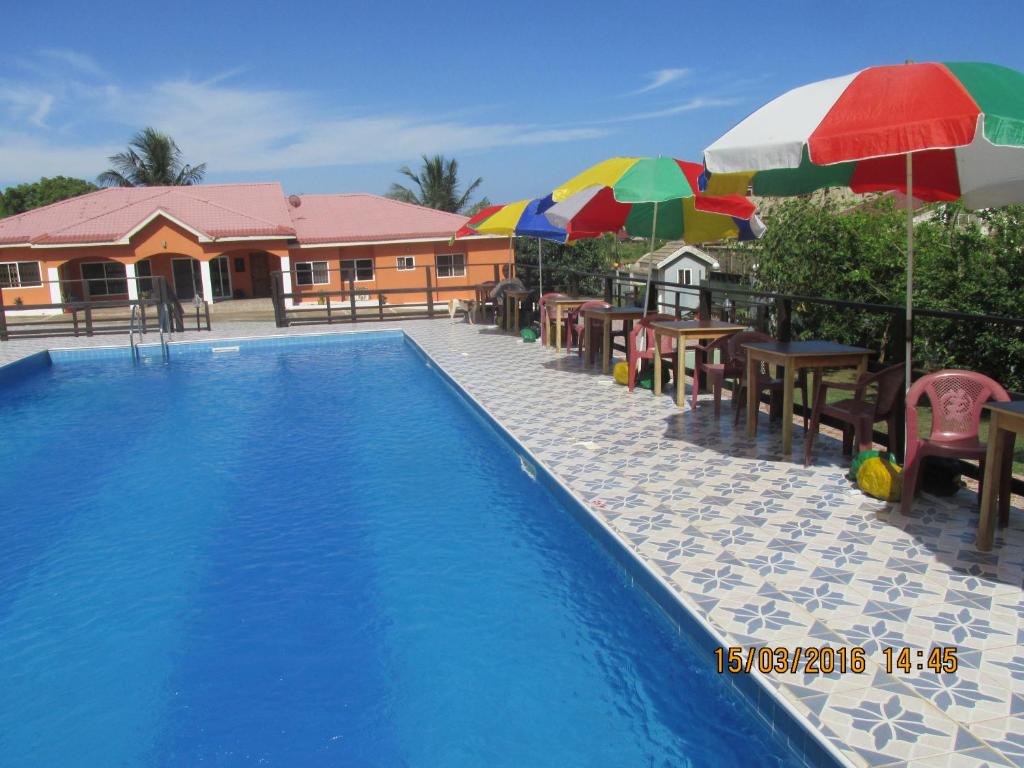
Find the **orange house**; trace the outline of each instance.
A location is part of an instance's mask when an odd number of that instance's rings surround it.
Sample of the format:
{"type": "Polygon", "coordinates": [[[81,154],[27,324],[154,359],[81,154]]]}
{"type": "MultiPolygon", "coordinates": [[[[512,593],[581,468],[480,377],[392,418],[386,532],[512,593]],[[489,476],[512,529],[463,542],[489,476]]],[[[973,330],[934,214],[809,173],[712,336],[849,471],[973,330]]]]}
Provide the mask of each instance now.
{"type": "MultiPolygon", "coordinates": [[[[214,301],[271,296],[273,273],[280,270],[285,293],[302,294],[353,287],[367,289],[358,299],[375,303],[377,290],[434,286],[437,299],[472,298],[470,291],[444,291],[445,285],[468,285],[493,279],[496,266],[504,268],[510,258],[507,239],[475,238],[453,241],[452,236],[467,218],[367,194],[285,196],[279,183],[105,189],[0,220],[0,288],[5,306],[55,304],[74,299],[134,299],[147,290],[146,277],[163,276],[182,302],[198,296],[214,301]]],[[[424,302],[424,291],[388,295],[388,303],[424,302]]]]}

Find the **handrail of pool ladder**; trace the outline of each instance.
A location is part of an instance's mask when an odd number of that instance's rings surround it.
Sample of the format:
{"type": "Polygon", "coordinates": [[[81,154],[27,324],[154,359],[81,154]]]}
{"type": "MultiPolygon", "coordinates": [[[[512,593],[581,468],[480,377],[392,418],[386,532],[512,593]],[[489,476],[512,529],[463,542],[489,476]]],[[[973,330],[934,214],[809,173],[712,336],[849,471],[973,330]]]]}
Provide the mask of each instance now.
{"type": "MultiPolygon", "coordinates": [[[[138,309],[138,305],[132,305],[130,313],[129,330],[129,344],[131,353],[133,360],[137,362],[139,359],[138,345],[135,341],[135,332],[139,314],[138,309]]],[[[140,341],[141,339],[141,330],[140,332],[140,341]]]]}

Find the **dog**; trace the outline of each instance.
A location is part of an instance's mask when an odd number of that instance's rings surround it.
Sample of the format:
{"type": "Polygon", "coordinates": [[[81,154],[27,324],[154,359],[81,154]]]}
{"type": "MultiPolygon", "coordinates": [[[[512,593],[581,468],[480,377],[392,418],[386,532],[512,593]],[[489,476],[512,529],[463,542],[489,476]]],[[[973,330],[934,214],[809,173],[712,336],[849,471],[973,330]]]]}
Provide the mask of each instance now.
{"type": "Polygon", "coordinates": [[[474,316],[476,312],[476,300],[450,299],[448,303],[448,309],[451,323],[454,322],[455,315],[462,310],[465,321],[474,325],[474,316]]]}

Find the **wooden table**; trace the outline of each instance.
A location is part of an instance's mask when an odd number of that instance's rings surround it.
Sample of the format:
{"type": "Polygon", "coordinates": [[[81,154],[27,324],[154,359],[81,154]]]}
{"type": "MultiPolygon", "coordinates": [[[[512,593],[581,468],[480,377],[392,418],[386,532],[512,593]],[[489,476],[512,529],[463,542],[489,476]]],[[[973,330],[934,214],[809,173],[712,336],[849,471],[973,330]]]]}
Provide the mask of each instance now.
{"type": "Polygon", "coordinates": [[[547,338],[549,341],[554,338],[556,351],[561,351],[563,322],[565,314],[571,309],[578,307],[585,303],[595,299],[585,298],[561,298],[547,301],[545,305],[545,315],[544,322],[548,324],[547,329],[547,338]],[[547,307],[554,307],[555,317],[554,321],[555,325],[554,332],[554,336],[552,337],[550,322],[547,311],[547,307]]]}
{"type": "Polygon", "coordinates": [[[993,544],[998,499],[998,511],[1002,514],[1008,514],[1010,499],[1010,480],[1012,473],[1012,456],[1015,436],[1024,433],[1024,400],[1005,403],[989,402],[983,407],[990,412],[988,439],[979,522],[975,545],[981,551],[989,551],[993,544]]]}
{"type": "Polygon", "coordinates": [[[592,338],[591,321],[599,321],[602,327],[602,370],[605,374],[609,373],[611,357],[611,327],[614,320],[622,320],[625,324],[625,329],[628,335],[632,322],[643,317],[645,310],[641,307],[629,306],[631,307],[594,307],[581,310],[581,314],[584,319],[584,346],[585,350],[584,367],[590,367],[593,358],[594,342],[592,338]]]}
{"type": "MultiPolygon", "coordinates": [[[[867,363],[870,350],[826,341],[809,340],[792,342],[758,342],[743,345],[747,353],[747,369],[746,373],[747,391],[747,437],[754,438],[757,423],[759,392],[753,384],[761,362],[784,366],[783,406],[782,421],[783,455],[792,454],[793,403],[795,374],[798,369],[814,369],[812,393],[816,393],[822,369],[829,368],[856,367],[858,376],[867,370],[867,363]]],[[[803,407],[811,407],[806,402],[803,407]]]]}
{"type": "Polygon", "coordinates": [[[530,291],[526,290],[510,290],[505,293],[504,301],[505,301],[504,323],[506,331],[516,332],[519,330],[520,318],[520,314],[522,302],[530,297],[530,291]]]}
{"type": "Polygon", "coordinates": [[[662,389],[660,338],[666,335],[676,340],[676,364],[675,377],[677,406],[682,407],[685,402],[685,388],[684,383],[686,342],[690,339],[701,340],[715,340],[745,330],[746,326],[713,319],[705,320],[671,321],[656,321],[651,324],[654,332],[654,376],[653,389],[655,395],[661,395],[662,389]]]}
{"type": "Polygon", "coordinates": [[[478,319],[482,322],[486,315],[486,305],[491,301],[490,296],[490,291],[494,289],[496,283],[492,282],[486,282],[474,286],[475,298],[475,309],[478,319]]]}

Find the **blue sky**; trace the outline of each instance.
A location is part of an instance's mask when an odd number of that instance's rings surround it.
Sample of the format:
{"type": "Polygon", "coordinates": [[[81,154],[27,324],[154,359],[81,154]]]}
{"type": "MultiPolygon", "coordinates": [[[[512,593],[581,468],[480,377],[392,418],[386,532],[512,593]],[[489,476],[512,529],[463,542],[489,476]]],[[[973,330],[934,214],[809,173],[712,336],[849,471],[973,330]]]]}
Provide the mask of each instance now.
{"type": "Polygon", "coordinates": [[[109,0],[87,4],[79,2],[9,3],[3,13],[4,43],[0,50],[0,187],[59,174],[91,178],[107,167],[106,157],[122,148],[134,131],[149,124],[174,136],[190,162],[207,162],[209,182],[280,180],[288,192],[386,191],[402,164],[417,165],[421,154],[441,153],[458,158],[463,178],[484,177],[481,191],[495,203],[543,194],[591,164],[612,155],[670,155],[699,161],[702,149],[760,104],[794,86],[876,64],[936,60],[982,60],[1024,70],[1024,2],[1017,0],[806,2],[604,2],[495,4],[390,0],[304,3],[178,2],[169,5],[109,0]]]}

